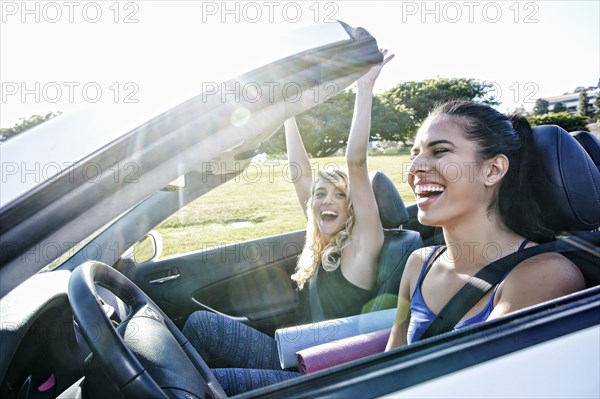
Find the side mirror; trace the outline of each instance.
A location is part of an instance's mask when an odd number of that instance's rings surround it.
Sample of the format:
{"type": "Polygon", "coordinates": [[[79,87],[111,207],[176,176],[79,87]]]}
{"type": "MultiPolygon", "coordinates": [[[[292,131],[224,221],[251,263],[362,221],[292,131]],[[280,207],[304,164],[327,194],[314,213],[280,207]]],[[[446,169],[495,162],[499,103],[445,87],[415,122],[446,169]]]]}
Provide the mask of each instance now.
{"type": "Polygon", "coordinates": [[[136,263],[142,263],[154,260],[161,256],[163,249],[163,242],[161,234],[157,230],[152,230],[146,234],[132,246],[124,252],[121,258],[133,260],[136,263]]]}

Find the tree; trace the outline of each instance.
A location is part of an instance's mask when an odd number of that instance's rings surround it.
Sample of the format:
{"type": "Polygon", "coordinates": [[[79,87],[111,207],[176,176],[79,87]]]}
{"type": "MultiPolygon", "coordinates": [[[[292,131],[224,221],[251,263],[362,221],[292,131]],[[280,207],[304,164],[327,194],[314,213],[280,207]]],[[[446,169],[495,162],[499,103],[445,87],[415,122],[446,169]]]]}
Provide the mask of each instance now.
{"type": "MultiPolygon", "coordinates": [[[[307,152],[311,157],[325,157],[333,155],[341,148],[346,146],[351,123],[355,97],[355,93],[351,91],[342,91],[332,98],[296,116],[296,120],[307,152]]],[[[261,150],[269,154],[283,155],[286,151],[285,138],[282,128],[261,146],[261,150]]]]}
{"type": "MultiPolygon", "coordinates": [[[[355,93],[349,90],[340,93],[324,103],[318,105],[300,114],[296,118],[307,153],[312,157],[325,157],[333,155],[340,149],[346,146],[353,114],[355,98],[355,93]]],[[[415,127],[413,111],[404,107],[394,108],[382,100],[379,95],[373,98],[371,129],[370,136],[372,140],[389,140],[402,141],[406,139],[406,135],[414,133],[415,127]]],[[[284,134],[282,129],[261,146],[262,150],[269,154],[284,154],[286,150],[284,134]]]]}
{"type": "Polygon", "coordinates": [[[544,99],[541,98],[537,99],[533,108],[533,114],[536,115],[543,115],[548,113],[549,111],[549,102],[544,99]]]}
{"type": "Polygon", "coordinates": [[[355,98],[355,93],[351,91],[344,91],[327,101],[303,113],[297,118],[299,130],[302,134],[304,143],[308,154],[312,157],[325,157],[334,155],[339,149],[346,146],[351,124],[355,98]]]}
{"type": "Polygon", "coordinates": [[[398,111],[404,109],[413,111],[415,125],[418,126],[427,116],[430,110],[436,105],[453,99],[462,100],[473,100],[482,102],[491,105],[499,105],[497,98],[492,95],[494,87],[493,84],[481,82],[473,79],[459,78],[442,78],[438,79],[431,79],[417,82],[413,81],[401,83],[385,92],[381,95],[382,101],[391,106],[398,111]]]}
{"type": "Polygon", "coordinates": [[[17,124],[10,128],[0,128],[0,142],[3,142],[15,136],[20,133],[36,126],[61,114],[61,112],[53,113],[55,112],[50,112],[43,116],[37,115],[33,115],[26,119],[24,118],[20,118],[17,124]]]}
{"type": "Polygon", "coordinates": [[[417,127],[413,110],[407,108],[403,105],[396,107],[392,106],[379,96],[375,96],[373,103],[371,127],[371,138],[377,140],[406,141],[408,135],[413,134],[417,127]]]}
{"type": "Polygon", "coordinates": [[[587,94],[587,90],[582,90],[579,94],[579,99],[577,109],[577,114],[581,116],[587,117],[591,116],[591,111],[589,102],[589,98],[587,94]]]}
{"type": "MultiPolygon", "coordinates": [[[[491,105],[500,104],[491,93],[494,85],[480,82],[473,79],[462,79],[432,79],[419,82],[410,82],[402,83],[374,98],[372,112],[371,139],[405,141],[408,135],[413,134],[435,105],[452,99],[475,100],[491,105]]],[[[307,152],[312,157],[325,157],[333,154],[346,145],[353,112],[355,93],[350,90],[338,94],[330,100],[311,109],[297,116],[297,120],[307,152]]],[[[278,132],[260,148],[269,154],[285,154],[285,145],[283,132],[278,132]]]]}
{"type": "Polygon", "coordinates": [[[561,112],[567,111],[567,109],[563,102],[557,102],[554,106],[552,112],[556,113],[561,112]]]}
{"type": "Polygon", "coordinates": [[[594,103],[595,109],[595,116],[596,122],[600,124],[600,92],[599,92],[596,98],[594,103]]]}

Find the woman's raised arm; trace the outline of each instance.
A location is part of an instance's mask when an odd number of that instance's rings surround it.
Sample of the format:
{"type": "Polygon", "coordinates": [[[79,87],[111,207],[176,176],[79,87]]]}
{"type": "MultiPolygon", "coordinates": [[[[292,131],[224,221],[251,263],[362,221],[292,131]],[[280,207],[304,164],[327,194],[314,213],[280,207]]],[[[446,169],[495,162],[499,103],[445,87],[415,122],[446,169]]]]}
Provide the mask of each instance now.
{"type": "Polygon", "coordinates": [[[311,195],[311,191],[313,180],[310,162],[306,151],[294,116],[284,122],[286,145],[290,172],[297,196],[303,210],[306,216],[306,207],[311,195]]]}
{"type": "Polygon", "coordinates": [[[346,155],[351,199],[353,204],[354,216],[354,223],[350,245],[347,246],[342,254],[342,259],[344,266],[344,274],[348,281],[362,288],[370,289],[375,285],[379,253],[384,240],[383,230],[375,198],[368,173],[367,164],[367,151],[370,133],[372,100],[374,83],[382,68],[393,56],[385,57],[387,50],[383,50],[384,58],[382,63],[374,67],[357,81],[358,86],[352,122],[348,142],[346,155]]]}

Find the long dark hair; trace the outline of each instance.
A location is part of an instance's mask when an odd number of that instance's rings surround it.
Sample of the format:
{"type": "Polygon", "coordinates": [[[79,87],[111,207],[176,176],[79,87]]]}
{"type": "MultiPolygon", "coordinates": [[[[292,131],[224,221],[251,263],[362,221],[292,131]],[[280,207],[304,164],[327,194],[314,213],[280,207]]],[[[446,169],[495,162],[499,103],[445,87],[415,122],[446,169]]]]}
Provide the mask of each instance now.
{"type": "Polygon", "coordinates": [[[501,183],[496,195],[489,205],[488,210],[497,209],[504,224],[513,231],[533,241],[540,243],[555,240],[555,233],[546,226],[539,207],[532,193],[531,186],[534,178],[539,172],[538,161],[531,155],[532,131],[531,126],[525,117],[519,114],[506,115],[484,104],[469,101],[457,100],[442,104],[433,109],[429,116],[451,116],[464,133],[467,139],[476,143],[478,148],[478,157],[482,160],[486,160],[503,153],[509,160],[509,168],[501,183]]]}

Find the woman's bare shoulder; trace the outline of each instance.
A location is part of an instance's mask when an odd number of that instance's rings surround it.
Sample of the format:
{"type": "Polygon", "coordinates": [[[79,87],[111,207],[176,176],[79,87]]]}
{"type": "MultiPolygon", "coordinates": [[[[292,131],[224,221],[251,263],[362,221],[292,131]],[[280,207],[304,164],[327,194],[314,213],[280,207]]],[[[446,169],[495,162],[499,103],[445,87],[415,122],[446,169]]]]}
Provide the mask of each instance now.
{"type": "Polygon", "coordinates": [[[557,253],[543,253],[526,260],[519,264],[507,277],[502,288],[502,299],[511,302],[513,307],[521,308],[557,298],[580,290],[585,288],[585,281],[581,272],[575,264],[565,257],[557,253]]]}
{"type": "Polygon", "coordinates": [[[520,263],[510,275],[511,280],[520,281],[527,284],[537,284],[550,283],[557,284],[561,283],[567,285],[582,282],[583,277],[578,267],[566,257],[558,253],[550,252],[534,256],[520,263]]]}
{"type": "Polygon", "coordinates": [[[405,268],[406,273],[415,274],[419,273],[424,263],[434,250],[439,247],[434,246],[425,247],[419,248],[413,251],[407,260],[405,268]]]}

